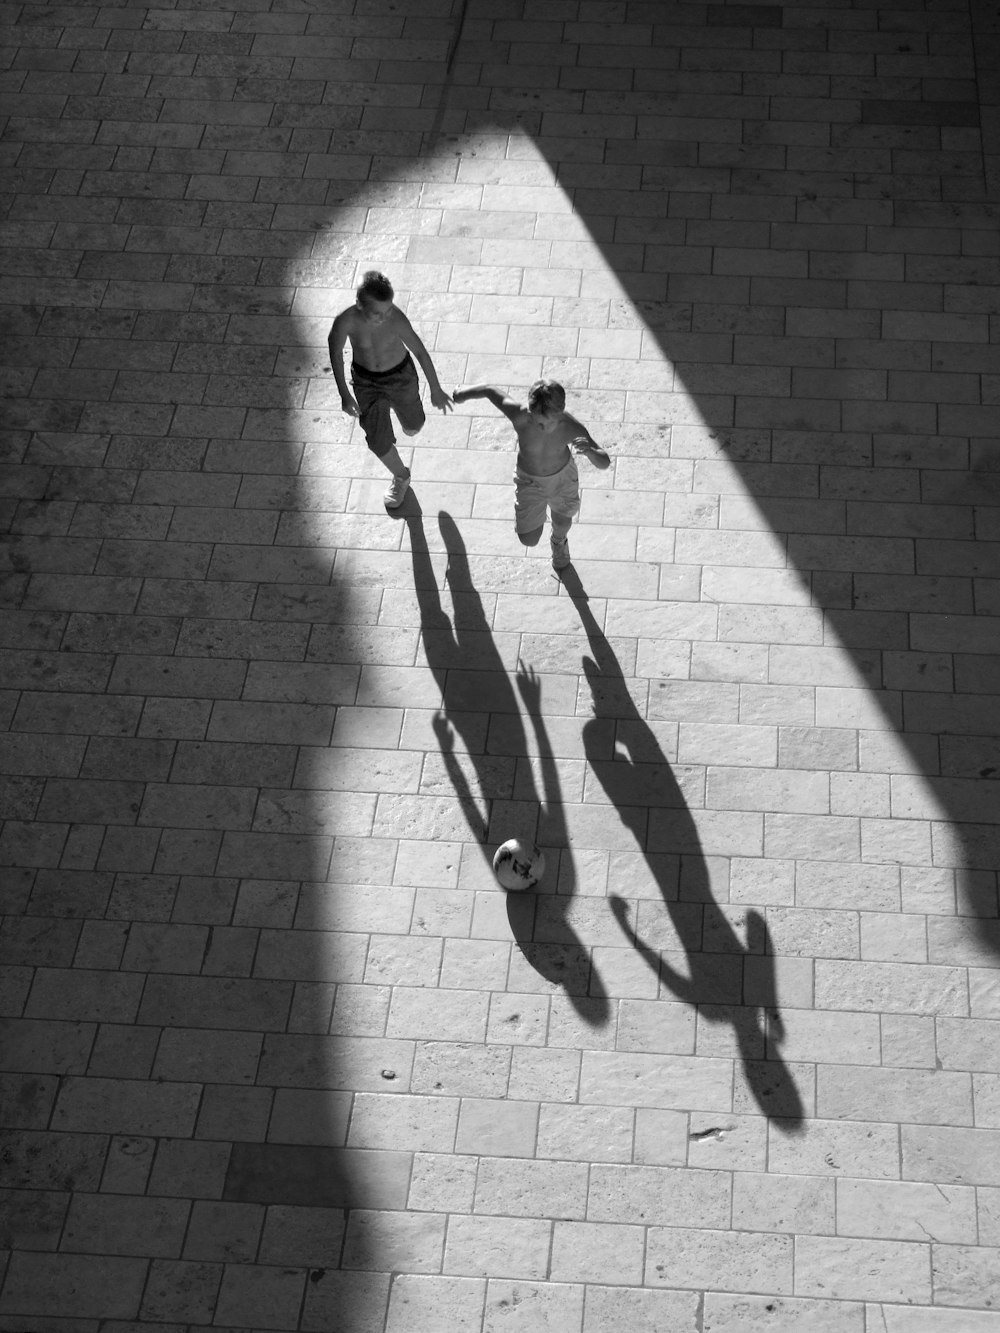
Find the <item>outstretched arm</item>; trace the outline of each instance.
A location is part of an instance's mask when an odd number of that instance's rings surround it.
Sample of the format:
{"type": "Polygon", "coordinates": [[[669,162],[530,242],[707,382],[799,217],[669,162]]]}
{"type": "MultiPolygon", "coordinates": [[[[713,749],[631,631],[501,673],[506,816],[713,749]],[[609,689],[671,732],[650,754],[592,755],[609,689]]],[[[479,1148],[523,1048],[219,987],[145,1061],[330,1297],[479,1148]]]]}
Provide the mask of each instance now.
{"type": "Polygon", "coordinates": [[[474,398],[484,398],[511,419],[521,411],[521,404],[493,386],[485,384],[463,385],[456,388],[452,394],[452,399],[456,404],[474,398]]]}
{"type": "Polygon", "coordinates": [[[401,341],[414,356],[422,369],[428,384],[432,405],[444,413],[452,408],[452,399],[442,388],[430,355],[422,341],[403,312],[398,310],[400,322],[399,330],[401,341]]]}

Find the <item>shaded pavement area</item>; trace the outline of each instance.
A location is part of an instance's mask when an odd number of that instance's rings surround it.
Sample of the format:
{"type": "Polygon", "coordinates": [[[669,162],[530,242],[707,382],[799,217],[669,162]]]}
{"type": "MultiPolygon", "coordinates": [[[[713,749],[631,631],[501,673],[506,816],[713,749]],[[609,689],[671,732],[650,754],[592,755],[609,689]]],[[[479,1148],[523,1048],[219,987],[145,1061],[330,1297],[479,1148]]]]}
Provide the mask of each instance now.
{"type": "Polygon", "coordinates": [[[0,960],[3,964],[0,1333],[137,1333],[141,1329],[327,1333],[1000,1333],[1000,931],[997,902],[1000,567],[998,296],[1000,23],[985,2],[831,6],[579,0],[244,0],[3,5],[2,93],[4,377],[0,653],[0,960]],[[341,407],[327,359],[327,331],[367,267],[384,268],[446,385],[489,381],[519,396],[540,375],[557,378],[613,465],[588,471],[563,575],[513,534],[510,426],[480,401],[438,415],[405,447],[414,489],[394,515],[382,505],[385,477],[341,407]],[[490,871],[494,846],[513,834],[538,841],[548,866],[536,892],[504,896],[490,871]]]}

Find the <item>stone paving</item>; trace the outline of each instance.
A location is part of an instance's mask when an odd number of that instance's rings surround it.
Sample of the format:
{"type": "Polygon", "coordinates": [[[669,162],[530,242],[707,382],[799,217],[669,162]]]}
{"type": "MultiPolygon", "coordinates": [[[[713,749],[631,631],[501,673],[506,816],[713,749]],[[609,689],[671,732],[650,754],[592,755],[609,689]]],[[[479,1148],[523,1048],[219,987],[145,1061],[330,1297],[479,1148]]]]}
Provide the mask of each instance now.
{"type": "Polygon", "coordinates": [[[1000,211],[1000,23],[984,0],[814,6],[635,0],[81,0],[2,6],[5,356],[3,663],[0,675],[4,1133],[0,1329],[12,1333],[117,1333],[204,1328],[321,1333],[998,1333],[1000,1321],[1000,927],[997,920],[1000,591],[1000,211]],[[369,266],[388,272],[445,385],[486,380],[520,395],[538,375],[555,376],[614,464],[589,470],[565,575],[513,536],[510,425],[482,400],[437,415],[407,448],[414,489],[396,514],[381,504],[385,475],[340,407],[326,352],[327,329],[369,266]],[[537,892],[503,895],[488,859],[511,834],[538,839],[548,863],[537,892]]]}

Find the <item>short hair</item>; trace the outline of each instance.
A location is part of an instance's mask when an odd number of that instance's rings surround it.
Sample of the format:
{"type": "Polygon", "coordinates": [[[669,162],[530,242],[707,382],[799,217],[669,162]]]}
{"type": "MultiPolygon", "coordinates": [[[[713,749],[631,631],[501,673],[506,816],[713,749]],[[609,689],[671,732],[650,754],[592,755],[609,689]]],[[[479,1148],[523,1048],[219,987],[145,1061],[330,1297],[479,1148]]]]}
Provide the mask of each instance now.
{"type": "Polygon", "coordinates": [[[394,290],[390,281],[384,274],[377,270],[368,270],[364,274],[361,282],[355,291],[359,300],[369,299],[380,301],[391,301],[394,297],[394,290]]]}
{"type": "Polygon", "coordinates": [[[566,399],[564,387],[554,380],[544,379],[534,382],[529,388],[527,401],[529,410],[547,413],[564,411],[566,399]]]}

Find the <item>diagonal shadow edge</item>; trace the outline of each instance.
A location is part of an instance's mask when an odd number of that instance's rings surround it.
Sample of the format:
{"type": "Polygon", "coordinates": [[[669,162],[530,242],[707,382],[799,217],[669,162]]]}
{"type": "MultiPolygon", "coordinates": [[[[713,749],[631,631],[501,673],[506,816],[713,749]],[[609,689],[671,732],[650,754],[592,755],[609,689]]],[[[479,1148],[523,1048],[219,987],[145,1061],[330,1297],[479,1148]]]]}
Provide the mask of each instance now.
{"type": "MultiPolygon", "coordinates": [[[[753,397],[736,391],[722,404],[685,369],[684,350],[673,324],[681,301],[665,299],[649,299],[649,275],[624,269],[608,229],[610,191],[588,187],[586,167],[564,159],[562,143],[530,128],[525,117],[494,112],[471,118],[466,132],[491,126],[531,139],[625,295],[632,304],[704,422],[701,448],[680,457],[711,458],[713,450],[704,448],[706,435],[741,480],[770,530],[785,544],[794,575],[862,676],[867,669],[866,653],[873,649],[881,656],[912,651],[961,655],[976,607],[964,606],[962,620],[936,602],[928,612],[916,594],[891,607],[893,623],[879,632],[864,602],[867,594],[877,607],[876,580],[853,568],[848,555],[831,565],[811,562],[803,534],[788,524],[782,471],[805,467],[819,475],[831,449],[846,448],[859,474],[893,467],[919,505],[1000,506],[1000,475],[990,463],[988,417],[972,418],[970,432],[912,429],[905,401],[889,404],[889,411],[866,427],[864,402],[856,402],[846,421],[842,402],[789,397],[793,416],[778,430],[763,424],[753,397]],[[925,450],[909,446],[912,434],[926,437],[925,450]],[[813,437],[814,448],[801,448],[801,436],[813,437]]],[[[942,771],[941,748],[968,736],[988,741],[994,729],[977,730],[971,719],[987,706],[1000,727],[1000,687],[968,701],[968,707],[943,705],[911,681],[906,689],[887,685],[881,666],[869,694],[912,757],[913,768],[936,798],[944,818],[935,820],[929,867],[954,873],[956,918],[949,923],[947,905],[932,926],[939,932],[937,962],[994,963],[1000,956],[1000,923],[996,868],[1000,861],[1000,827],[977,813],[991,802],[981,787],[994,773],[959,777],[942,771]]],[[[987,145],[982,196],[971,190],[968,212],[974,219],[980,198],[986,211],[997,203],[995,95],[983,90],[980,68],[980,101],[991,110],[983,122],[987,145]]],[[[823,202],[808,187],[829,188],[832,205],[848,196],[835,172],[787,173],[792,195],[802,189],[797,215],[822,217],[823,202]]],[[[699,173],[669,158],[656,189],[639,189],[664,201],[651,215],[666,220],[671,191],[692,197],[700,193],[699,173]]],[[[972,30],[982,51],[997,50],[994,19],[980,4],[969,11],[972,30]]],[[[907,195],[893,198],[890,178],[875,184],[860,180],[859,198],[886,197],[906,217],[907,195]]],[[[725,330],[734,311],[708,300],[709,324],[725,330]]],[[[766,304],[753,298],[759,282],[746,274],[747,313],[766,304]]],[[[962,227],[961,202],[941,210],[962,227]]],[[[976,565],[971,553],[961,577],[971,585],[976,565]]],[[[989,620],[979,634],[972,628],[973,642],[989,642],[989,620]]],[[[884,497],[878,487],[861,502],[878,505],[884,497]]],[[[653,143],[639,162],[657,167],[653,143]]],[[[746,193],[753,193],[752,172],[741,183],[746,193]]],[[[730,361],[714,367],[722,379],[730,361]]],[[[724,172],[732,185],[736,168],[724,172]]],[[[887,864],[913,864],[889,857],[887,864]]]]}

